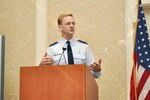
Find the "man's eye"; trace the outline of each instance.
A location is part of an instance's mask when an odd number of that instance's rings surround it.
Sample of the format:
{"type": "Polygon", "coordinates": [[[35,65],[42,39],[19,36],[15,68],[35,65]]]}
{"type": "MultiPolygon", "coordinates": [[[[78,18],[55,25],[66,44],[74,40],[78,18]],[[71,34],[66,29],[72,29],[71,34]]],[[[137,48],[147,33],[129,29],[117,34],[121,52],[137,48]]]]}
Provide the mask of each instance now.
{"type": "Polygon", "coordinates": [[[73,23],[68,22],[70,23],[65,23],[65,25],[72,25],[70,24],[75,25],[74,21],[73,23]]]}

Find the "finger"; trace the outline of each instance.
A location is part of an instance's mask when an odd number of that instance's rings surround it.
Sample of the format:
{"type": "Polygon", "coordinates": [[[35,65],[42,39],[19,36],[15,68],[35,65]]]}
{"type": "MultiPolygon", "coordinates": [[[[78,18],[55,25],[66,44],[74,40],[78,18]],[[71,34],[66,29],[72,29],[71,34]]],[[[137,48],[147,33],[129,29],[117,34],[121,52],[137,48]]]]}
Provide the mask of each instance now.
{"type": "Polygon", "coordinates": [[[53,58],[51,57],[46,56],[48,57],[43,57],[43,60],[53,60],[53,58]]]}
{"type": "Polygon", "coordinates": [[[43,65],[44,66],[48,66],[50,64],[48,62],[44,62],[43,65]]]}
{"type": "Polygon", "coordinates": [[[94,63],[93,62],[94,66],[99,66],[99,64],[95,62],[94,63]]]}
{"type": "Polygon", "coordinates": [[[46,57],[47,55],[46,51],[43,57],[46,57]]]}
{"type": "Polygon", "coordinates": [[[102,59],[100,59],[99,62],[100,65],[102,60],[102,59]]]}
{"type": "Polygon", "coordinates": [[[44,62],[44,65],[52,65],[54,63],[50,62],[44,62]]]}
{"type": "Polygon", "coordinates": [[[100,66],[98,65],[99,66],[95,66],[94,64],[90,64],[92,65],[90,66],[91,70],[96,72],[101,70],[100,66]]]}
{"type": "Polygon", "coordinates": [[[97,66],[91,65],[90,68],[94,70],[97,70],[99,68],[97,66]]]}
{"type": "Polygon", "coordinates": [[[43,62],[53,62],[55,61],[51,58],[49,58],[45,57],[43,60],[43,62]]]}
{"type": "Polygon", "coordinates": [[[92,69],[91,67],[90,70],[94,71],[93,67],[92,69]]]}
{"type": "Polygon", "coordinates": [[[95,67],[90,67],[90,70],[95,71],[93,72],[97,72],[101,70],[100,69],[95,67]]]}
{"type": "Polygon", "coordinates": [[[96,66],[91,66],[92,69],[97,71],[98,70],[100,69],[96,66]]]}
{"type": "Polygon", "coordinates": [[[91,67],[95,68],[93,67],[98,67],[100,65],[96,63],[92,63],[94,64],[91,64],[91,67]]]}
{"type": "Polygon", "coordinates": [[[94,71],[92,70],[94,70],[94,66],[91,65],[90,68],[90,70],[94,71]]]}
{"type": "Polygon", "coordinates": [[[43,65],[51,65],[55,62],[53,60],[43,60],[43,65]]]}

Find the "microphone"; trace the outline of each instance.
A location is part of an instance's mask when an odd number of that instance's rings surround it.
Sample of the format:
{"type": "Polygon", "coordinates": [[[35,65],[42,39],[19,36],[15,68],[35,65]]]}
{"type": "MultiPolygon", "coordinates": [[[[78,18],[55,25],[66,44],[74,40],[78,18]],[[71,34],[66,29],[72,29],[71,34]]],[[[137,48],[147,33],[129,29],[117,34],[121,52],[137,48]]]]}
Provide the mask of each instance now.
{"type": "Polygon", "coordinates": [[[62,48],[64,52],[66,49],[64,46],[63,48],[62,48]]]}
{"type": "MultiPolygon", "coordinates": [[[[67,49],[63,47],[62,50],[63,50],[58,61],[57,65],[59,65],[60,61],[62,57],[63,54],[64,58],[65,58],[64,54],[64,51],[67,49]]],[[[66,59],[65,59],[65,63],[66,63],[66,59]]]]}
{"type": "MultiPolygon", "coordinates": [[[[63,52],[64,61],[65,59],[65,64],[67,65],[66,59],[64,54],[63,52]]],[[[63,47],[64,52],[65,50],[67,49],[63,47]]]]}

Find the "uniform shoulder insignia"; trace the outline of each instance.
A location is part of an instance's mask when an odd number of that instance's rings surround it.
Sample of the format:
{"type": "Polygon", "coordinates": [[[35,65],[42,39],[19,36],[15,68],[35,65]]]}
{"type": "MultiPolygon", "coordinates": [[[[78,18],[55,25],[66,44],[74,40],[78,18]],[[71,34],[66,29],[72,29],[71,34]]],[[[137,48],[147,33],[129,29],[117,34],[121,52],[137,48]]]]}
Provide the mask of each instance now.
{"type": "Polygon", "coordinates": [[[76,40],[78,41],[85,44],[89,44],[87,42],[80,40],[76,40]]]}
{"type": "Polygon", "coordinates": [[[50,45],[49,47],[54,45],[58,43],[59,42],[55,42],[51,44],[50,45]]]}

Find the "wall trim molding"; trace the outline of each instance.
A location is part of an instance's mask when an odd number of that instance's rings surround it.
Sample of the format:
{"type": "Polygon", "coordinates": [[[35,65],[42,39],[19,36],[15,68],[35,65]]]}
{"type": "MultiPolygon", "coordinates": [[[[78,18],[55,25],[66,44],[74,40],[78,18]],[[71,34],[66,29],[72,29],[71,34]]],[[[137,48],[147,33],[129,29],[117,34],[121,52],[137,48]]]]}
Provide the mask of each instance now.
{"type": "Polygon", "coordinates": [[[36,29],[35,27],[36,31],[35,29],[36,34],[35,37],[35,43],[36,41],[35,46],[35,65],[39,65],[40,61],[41,61],[42,57],[44,54],[46,50],[47,46],[47,0],[37,0],[35,5],[36,5],[35,9],[36,7],[35,23],[36,29]]]}
{"type": "Polygon", "coordinates": [[[136,20],[136,15],[137,17],[136,11],[137,13],[137,8],[136,3],[137,5],[137,0],[126,0],[125,3],[125,8],[126,22],[125,20],[126,24],[126,51],[127,59],[126,57],[127,63],[126,62],[127,66],[127,100],[130,100],[130,79],[132,70],[133,62],[133,58],[132,60],[133,56],[131,55],[133,55],[134,39],[134,24],[133,24],[136,20]]]}

